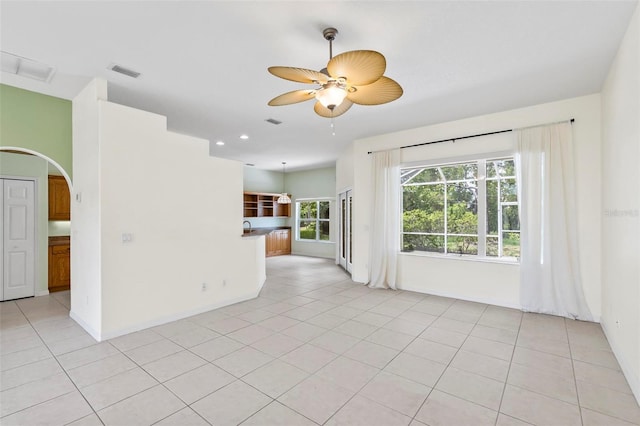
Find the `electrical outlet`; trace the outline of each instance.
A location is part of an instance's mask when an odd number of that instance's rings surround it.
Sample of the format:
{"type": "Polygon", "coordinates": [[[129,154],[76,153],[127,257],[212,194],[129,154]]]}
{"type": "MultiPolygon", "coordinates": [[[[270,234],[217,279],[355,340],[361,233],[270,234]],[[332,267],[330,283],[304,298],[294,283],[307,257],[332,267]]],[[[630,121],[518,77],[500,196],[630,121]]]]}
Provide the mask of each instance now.
{"type": "Polygon", "coordinates": [[[202,283],[201,291],[202,289],[202,291],[206,291],[207,289],[207,285],[206,283],[202,283]]]}
{"type": "Polygon", "coordinates": [[[615,323],[617,328],[620,328],[621,324],[620,325],[620,320],[616,320],[615,323]]]}

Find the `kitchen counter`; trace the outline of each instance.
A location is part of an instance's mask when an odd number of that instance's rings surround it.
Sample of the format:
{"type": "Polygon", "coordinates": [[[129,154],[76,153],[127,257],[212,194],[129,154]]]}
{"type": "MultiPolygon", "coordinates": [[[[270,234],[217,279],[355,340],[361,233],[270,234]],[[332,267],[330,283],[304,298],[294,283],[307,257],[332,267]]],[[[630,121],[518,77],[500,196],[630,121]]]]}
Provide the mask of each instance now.
{"type": "Polygon", "coordinates": [[[70,244],[70,236],[49,236],[48,239],[48,245],[51,246],[66,245],[70,244]]]}
{"type": "Polygon", "coordinates": [[[292,228],[289,226],[279,226],[275,227],[271,227],[253,228],[249,232],[249,228],[245,228],[242,237],[252,237],[270,234],[272,232],[277,230],[281,230],[285,229],[289,230],[292,228]]]}

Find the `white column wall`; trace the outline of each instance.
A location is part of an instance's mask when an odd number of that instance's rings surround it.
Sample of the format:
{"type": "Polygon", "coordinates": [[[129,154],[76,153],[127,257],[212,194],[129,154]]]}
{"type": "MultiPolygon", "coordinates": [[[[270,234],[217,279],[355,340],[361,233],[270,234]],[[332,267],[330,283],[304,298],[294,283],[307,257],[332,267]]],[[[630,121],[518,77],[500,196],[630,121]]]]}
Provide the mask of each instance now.
{"type": "Polygon", "coordinates": [[[637,8],[605,82],[602,93],[603,143],[602,165],[603,169],[603,183],[602,260],[602,325],[613,350],[638,401],[640,400],[640,165],[640,8],[637,8]]]}
{"type": "Polygon", "coordinates": [[[95,338],[99,340],[102,328],[102,304],[100,208],[100,164],[99,160],[100,144],[100,115],[98,99],[107,99],[107,81],[95,79],[73,99],[72,119],[73,123],[73,143],[72,147],[74,178],[73,192],[71,196],[71,215],[73,219],[71,227],[71,273],[72,279],[70,316],[86,329],[95,338]]]}

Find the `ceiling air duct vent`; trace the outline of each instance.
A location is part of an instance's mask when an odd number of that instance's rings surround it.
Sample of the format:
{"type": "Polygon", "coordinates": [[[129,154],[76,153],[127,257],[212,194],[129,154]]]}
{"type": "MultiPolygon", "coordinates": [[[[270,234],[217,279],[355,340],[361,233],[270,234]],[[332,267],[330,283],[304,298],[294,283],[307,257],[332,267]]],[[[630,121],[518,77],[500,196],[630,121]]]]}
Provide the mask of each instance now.
{"type": "Polygon", "coordinates": [[[1,67],[2,71],[8,73],[44,82],[49,83],[55,73],[55,68],[43,63],[27,58],[21,57],[5,51],[1,51],[1,67]]]}
{"type": "Polygon", "coordinates": [[[264,120],[272,124],[277,125],[281,124],[282,122],[278,120],[271,118],[264,120]]]}
{"type": "Polygon", "coordinates": [[[133,70],[116,64],[112,64],[107,68],[115,72],[134,78],[137,78],[142,74],[138,72],[133,70]]]}

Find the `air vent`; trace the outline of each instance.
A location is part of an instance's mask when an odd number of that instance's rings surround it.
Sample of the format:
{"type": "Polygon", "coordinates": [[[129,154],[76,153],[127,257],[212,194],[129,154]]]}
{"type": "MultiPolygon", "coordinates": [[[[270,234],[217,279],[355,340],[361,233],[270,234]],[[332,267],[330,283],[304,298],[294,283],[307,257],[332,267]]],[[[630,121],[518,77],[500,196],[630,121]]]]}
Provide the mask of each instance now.
{"type": "Polygon", "coordinates": [[[116,64],[112,64],[107,68],[115,72],[134,78],[137,78],[142,74],[138,72],[133,70],[116,64]]]}
{"type": "Polygon", "coordinates": [[[277,125],[281,124],[282,122],[272,118],[271,118],[264,120],[272,124],[277,125]]]}
{"type": "Polygon", "coordinates": [[[45,82],[50,82],[55,72],[55,68],[43,63],[30,59],[18,56],[8,52],[2,51],[1,54],[1,59],[2,71],[5,72],[40,81],[45,82]]]}
{"type": "Polygon", "coordinates": [[[253,167],[256,165],[252,163],[245,163],[246,166],[253,167]]]}

